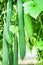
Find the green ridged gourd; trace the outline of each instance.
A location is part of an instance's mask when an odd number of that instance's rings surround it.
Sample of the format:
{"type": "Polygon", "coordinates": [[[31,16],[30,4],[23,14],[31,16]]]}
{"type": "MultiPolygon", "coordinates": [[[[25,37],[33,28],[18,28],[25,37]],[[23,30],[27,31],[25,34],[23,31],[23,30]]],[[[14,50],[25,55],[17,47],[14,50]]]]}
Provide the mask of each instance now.
{"type": "Polygon", "coordinates": [[[8,56],[8,46],[5,36],[5,25],[7,24],[4,24],[4,28],[3,37],[3,50],[2,61],[2,65],[8,65],[8,59],[9,61],[8,56]]]}
{"type": "Polygon", "coordinates": [[[28,14],[24,14],[24,18],[25,24],[25,29],[26,29],[29,41],[29,45],[31,46],[29,46],[30,50],[32,50],[33,44],[31,41],[32,36],[33,38],[34,33],[32,21],[31,16],[28,14]]]}
{"type": "Polygon", "coordinates": [[[18,40],[16,35],[14,33],[14,49],[13,60],[13,62],[14,60],[13,65],[18,65],[18,40]]]}
{"type": "Polygon", "coordinates": [[[12,12],[13,4],[12,5],[13,1],[14,0],[8,0],[7,5],[7,25],[6,23],[7,27],[7,29],[6,27],[9,37],[8,35],[8,39],[6,35],[6,39],[9,45],[9,65],[13,65],[13,56],[12,43],[12,34],[9,30],[9,29],[11,25],[12,12]]]}
{"type": "Polygon", "coordinates": [[[7,41],[10,45],[12,42],[12,34],[9,30],[11,24],[12,12],[12,1],[14,0],[8,0],[7,5],[7,23],[6,26],[7,24],[6,29],[5,33],[6,31],[5,36],[7,41]]]}
{"type": "Polygon", "coordinates": [[[24,16],[23,11],[22,0],[17,0],[17,4],[18,12],[18,21],[19,33],[19,37],[20,49],[20,56],[22,60],[24,59],[26,51],[26,45],[25,36],[24,23],[24,16]]]}
{"type": "Polygon", "coordinates": [[[28,14],[24,14],[24,18],[25,24],[25,28],[27,32],[28,36],[28,38],[31,38],[33,35],[34,34],[32,21],[31,18],[32,17],[28,14]]]}

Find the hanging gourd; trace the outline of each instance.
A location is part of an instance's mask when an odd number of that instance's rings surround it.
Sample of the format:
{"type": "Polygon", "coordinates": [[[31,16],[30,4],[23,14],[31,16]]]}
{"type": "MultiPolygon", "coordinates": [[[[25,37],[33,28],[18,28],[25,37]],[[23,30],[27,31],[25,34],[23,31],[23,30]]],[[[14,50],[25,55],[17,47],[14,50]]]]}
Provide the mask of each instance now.
{"type": "Polygon", "coordinates": [[[12,0],[8,0],[7,5],[7,21],[6,25],[6,29],[5,33],[6,31],[5,36],[7,41],[10,45],[12,42],[12,34],[9,30],[10,24],[11,26],[11,22],[12,12],[12,0]]]}
{"type": "Polygon", "coordinates": [[[23,11],[22,0],[17,0],[18,13],[18,21],[19,33],[19,37],[20,49],[20,56],[22,60],[25,56],[26,50],[26,46],[25,35],[24,24],[24,20],[23,11]]]}
{"type": "Polygon", "coordinates": [[[32,17],[28,14],[24,14],[24,18],[25,24],[25,28],[27,32],[28,36],[28,38],[31,38],[33,35],[34,34],[32,21],[31,18],[32,17]]]}
{"type": "Polygon", "coordinates": [[[5,36],[5,25],[7,24],[4,24],[4,28],[3,37],[3,52],[2,63],[4,65],[8,65],[8,47],[7,42],[5,36]]]}
{"type": "Polygon", "coordinates": [[[13,62],[14,60],[13,65],[18,65],[18,40],[16,35],[14,33],[14,50],[13,59],[14,57],[13,62]]]}

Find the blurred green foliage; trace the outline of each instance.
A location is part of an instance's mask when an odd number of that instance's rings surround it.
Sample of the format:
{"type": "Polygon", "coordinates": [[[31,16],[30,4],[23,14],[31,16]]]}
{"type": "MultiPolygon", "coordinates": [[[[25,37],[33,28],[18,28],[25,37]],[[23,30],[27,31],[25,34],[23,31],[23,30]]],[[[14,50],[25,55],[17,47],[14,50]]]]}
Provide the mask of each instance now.
{"type": "MultiPolygon", "coordinates": [[[[41,58],[43,55],[43,0],[38,1],[40,0],[21,0],[23,1],[24,13],[25,14],[29,14],[31,16],[32,22],[34,33],[33,37],[29,40],[31,40],[31,44],[28,44],[32,47],[35,46],[37,48],[38,52],[40,55],[39,57],[41,58]],[[41,42],[40,40],[41,38],[41,42]],[[34,39],[35,39],[35,40],[34,41],[34,39]]],[[[6,16],[7,8],[7,1],[9,0],[0,0],[0,51],[2,51],[3,37],[3,33],[4,21],[6,21],[6,18],[7,14],[6,16]]],[[[13,0],[13,5],[12,16],[12,20],[11,18],[12,25],[15,25],[15,23],[17,27],[18,25],[17,19],[18,21],[17,16],[18,16],[17,13],[17,4],[16,6],[17,0],[13,0]]],[[[13,32],[12,27],[10,27],[10,30],[13,34],[14,30],[13,32]]],[[[0,56],[0,61],[1,59],[1,54],[0,56]]],[[[27,27],[28,27],[28,26],[27,25],[27,27]]],[[[26,37],[26,39],[27,39],[27,38],[26,37]]],[[[42,57],[42,59],[43,59],[43,58],[42,57]]]]}

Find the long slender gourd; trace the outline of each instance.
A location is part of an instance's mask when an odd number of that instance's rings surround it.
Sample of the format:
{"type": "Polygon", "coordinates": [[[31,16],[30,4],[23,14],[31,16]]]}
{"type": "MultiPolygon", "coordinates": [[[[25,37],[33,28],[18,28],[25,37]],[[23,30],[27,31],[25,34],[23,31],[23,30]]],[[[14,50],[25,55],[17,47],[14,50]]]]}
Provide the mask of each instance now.
{"type": "Polygon", "coordinates": [[[27,32],[28,36],[28,38],[31,38],[32,37],[34,33],[33,28],[31,17],[29,14],[24,14],[24,19],[25,23],[24,21],[25,25],[25,28],[27,32]]]}
{"type": "Polygon", "coordinates": [[[12,17],[12,0],[8,0],[8,2],[7,2],[7,27],[6,28],[7,30],[6,30],[7,35],[5,35],[6,36],[6,39],[9,44],[11,44],[12,43],[12,33],[9,31],[9,28],[11,24],[11,17],[12,17]],[[7,35],[8,35],[8,36],[7,35]],[[10,40],[10,41],[9,40],[10,40]]]}
{"type": "Polygon", "coordinates": [[[13,65],[18,65],[18,40],[16,35],[14,33],[14,50],[13,59],[14,57],[13,61],[13,65]]]}
{"type": "Polygon", "coordinates": [[[7,25],[7,23],[5,23],[5,37],[8,43],[11,44],[12,42],[11,38],[8,32],[7,25]]]}
{"type": "MultiPolygon", "coordinates": [[[[12,44],[7,46],[9,46],[8,50],[9,48],[9,65],[12,65],[13,60],[12,59],[13,55],[12,51],[13,53],[12,48],[12,44]]],[[[8,33],[7,27],[7,23],[5,21],[4,30],[5,30],[4,33],[5,35],[4,34],[5,38],[6,40],[6,38],[5,34],[6,36],[7,34],[7,40],[5,41],[9,40],[7,43],[9,42],[10,44],[12,42],[8,33]]]]}
{"type": "Polygon", "coordinates": [[[3,54],[2,61],[2,65],[8,65],[8,47],[7,42],[5,36],[5,25],[4,27],[3,38],[3,54]]]}
{"type": "Polygon", "coordinates": [[[20,56],[22,60],[25,56],[26,50],[26,44],[25,37],[24,24],[24,20],[23,11],[22,0],[17,0],[18,13],[18,20],[19,32],[19,36],[20,48],[20,56]]]}
{"type": "Polygon", "coordinates": [[[9,46],[9,65],[13,65],[13,50],[12,46],[13,45],[9,46]]]}

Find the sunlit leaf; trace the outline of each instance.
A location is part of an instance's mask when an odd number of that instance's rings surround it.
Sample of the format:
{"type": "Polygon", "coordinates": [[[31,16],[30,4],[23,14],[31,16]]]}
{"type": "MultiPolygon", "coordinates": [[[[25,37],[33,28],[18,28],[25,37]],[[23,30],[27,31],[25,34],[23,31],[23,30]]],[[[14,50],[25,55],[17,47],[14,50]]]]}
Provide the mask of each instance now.
{"type": "Polygon", "coordinates": [[[10,30],[13,34],[17,32],[18,31],[18,27],[13,25],[11,25],[9,29],[9,32],[10,30]]]}
{"type": "Polygon", "coordinates": [[[43,50],[43,41],[41,40],[40,39],[37,43],[36,47],[38,48],[36,49],[43,50]]]}
{"type": "Polygon", "coordinates": [[[34,0],[39,7],[42,12],[43,10],[43,0],[34,0]]]}
{"type": "Polygon", "coordinates": [[[24,8],[24,10],[25,14],[29,14],[34,18],[36,19],[41,12],[40,6],[36,3],[38,2],[29,1],[27,2],[26,2],[23,4],[24,8]],[[35,3],[35,4],[34,5],[34,3],[35,3]]]}

